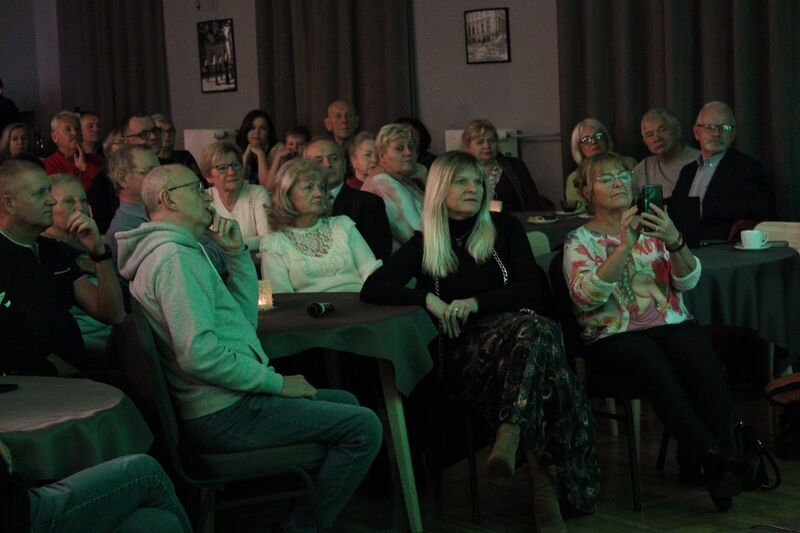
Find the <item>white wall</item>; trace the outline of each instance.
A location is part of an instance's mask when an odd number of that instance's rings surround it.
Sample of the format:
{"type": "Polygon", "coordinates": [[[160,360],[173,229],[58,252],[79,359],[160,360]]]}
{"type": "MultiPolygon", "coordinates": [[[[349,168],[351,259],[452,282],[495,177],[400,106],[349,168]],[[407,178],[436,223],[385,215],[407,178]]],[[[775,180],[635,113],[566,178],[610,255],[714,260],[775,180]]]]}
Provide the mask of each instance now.
{"type": "Polygon", "coordinates": [[[258,107],[258,83],[255,12],[255,0],[202,0],[200,9],[196,8],[195,1],[163,1],[163,6],[172,117],[178,132],[176,147],[183,147],[183,129],[236,129],[247,112],[258,107]],[[235,51],[237,64],[238,90],[233,92],[215,93],[202,93],[200,86],[199,57],[197,33],[197,22],[233,18],[235,51]]]}
{"type": "MultiPolygon", "coordinates": [[[[430,131],[433,138],[432,150],[437,153],[444,150],[444,131],[448,129],[462,129],[471,119],[484,118],[491,120],[497,128],[515,128],[530,136],[553,136],[559,133],[559,111],[556,0],[507,0],[500,5],[509,8],[511,62],[491,64],[466,64],[463,11],[495,6],[482,0],[414,0],[414,15],[419,107],[420,117],[430,131]]],[[[538,141],[520,141],[520,153],[531,172],[541,193],[556,202],[563,197],[560,140],[538,141]]]]}

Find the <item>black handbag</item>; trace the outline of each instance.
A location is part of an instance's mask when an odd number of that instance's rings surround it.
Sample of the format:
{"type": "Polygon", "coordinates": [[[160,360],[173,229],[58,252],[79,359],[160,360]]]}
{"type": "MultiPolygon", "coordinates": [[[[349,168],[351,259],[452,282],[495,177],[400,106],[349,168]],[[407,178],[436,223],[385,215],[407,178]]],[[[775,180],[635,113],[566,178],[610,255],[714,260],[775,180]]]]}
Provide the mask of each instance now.
{"type": "Polygon", "coordinates": [[[778,487],[781,482],[780,470],[774,459],[763,443],[758,437],[756,430],[753,426],[746,425],[742,420],[734,425],[734,446],[737,453],[742,459],[736,473],[741,479],[743,489],[747,491],[757,490],[762,491],[769,491],[778,487]],[[770,468],[773,473],[770,477],[770,468]]]}

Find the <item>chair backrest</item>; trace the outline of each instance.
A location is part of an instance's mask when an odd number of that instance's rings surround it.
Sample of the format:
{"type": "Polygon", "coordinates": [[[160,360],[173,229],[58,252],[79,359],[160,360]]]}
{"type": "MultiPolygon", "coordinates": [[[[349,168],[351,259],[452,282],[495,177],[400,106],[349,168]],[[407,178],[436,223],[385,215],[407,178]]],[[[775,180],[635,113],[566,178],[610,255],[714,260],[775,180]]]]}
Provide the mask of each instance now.
{"type": "Polygon", "coordinates": [[[549,253],[551,251],[549,239],[546,234],[540,231],[527,232],[527,237],[534,256],[537,256],[549,253]]]}
{"type": "Polygon", "coordinates": [[[555,254],[550,263],[548,270],[548,275],[552,290],[556,313],[560,322],[564,338],[564,346],[567,359],[573,370],[577,370],[575,359],[585,357],[586,348],[580,336],[581,330],[574,313],[573,304],[564,275],[563,268],[564,253],[562,249],[555,254]]]}
{"type": "Polygon", "coordinates": [[[783,240],[788,241],[789,246],[800,252],[800,222],[765,221],[756,225],[754,229],[765,232],[769,235],[769,240],[773,241],[778,240],[783,240]]]}

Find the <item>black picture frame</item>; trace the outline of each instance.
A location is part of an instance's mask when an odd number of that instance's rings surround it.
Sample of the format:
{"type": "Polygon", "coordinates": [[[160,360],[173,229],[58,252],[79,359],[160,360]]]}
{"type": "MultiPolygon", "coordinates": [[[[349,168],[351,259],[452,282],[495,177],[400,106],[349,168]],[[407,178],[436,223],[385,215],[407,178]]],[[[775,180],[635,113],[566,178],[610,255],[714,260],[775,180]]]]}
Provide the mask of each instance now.
{"type": "Polygon", "coordinates": [[[202,93],[229,92],[238,90],[234,37],[233,18],[204,21],[197,23],[198,44],[201,89],[202,93]]]}
{"type": "Polygon", "coordinates": [[[467,64],[502,63],[511,61],[509,8],[490,8],[464,11],[465,45],[467,64]]]}

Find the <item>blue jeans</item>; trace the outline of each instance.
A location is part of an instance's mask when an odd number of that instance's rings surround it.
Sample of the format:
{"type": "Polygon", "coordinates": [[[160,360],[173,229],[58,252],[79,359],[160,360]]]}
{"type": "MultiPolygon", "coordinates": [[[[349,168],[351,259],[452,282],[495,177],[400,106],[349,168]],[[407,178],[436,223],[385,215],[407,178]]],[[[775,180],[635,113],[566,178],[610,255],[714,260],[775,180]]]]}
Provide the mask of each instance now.
{"type": "Polygon", "coordinates": [[[129,533],[145,531],[149,533],[190,533],[192,529],[188,518],[175,494],[173,485],[159,464],[148,455],[131,455],[112,460],[79,472],[60,481],[29,491],[31,526],[31,533],[57,532],[64,533],[93,531],[99,533],[129,533]]]}
{"type": "MultiPolygon", "coordinates": [[[[183,431],[186,439],[199,450],[210,452],[231,452],[301,443],[316,442],[329,444],[329,450],[323,463],[313,476],[318,494],[320,513],[324,528],[329,528],[354,493],[367,471],[378,451],[382,440],[382,426],[374,412],[358,405],[356,398],[347,391],[319,389],[316,400],[281,397],[263,394],[249,394],[231,406],[210,415],[183,421],[183,431]]],[[[310,502],[298,502],[285,525],[293,533],[316,531],[310,502]]]]}

